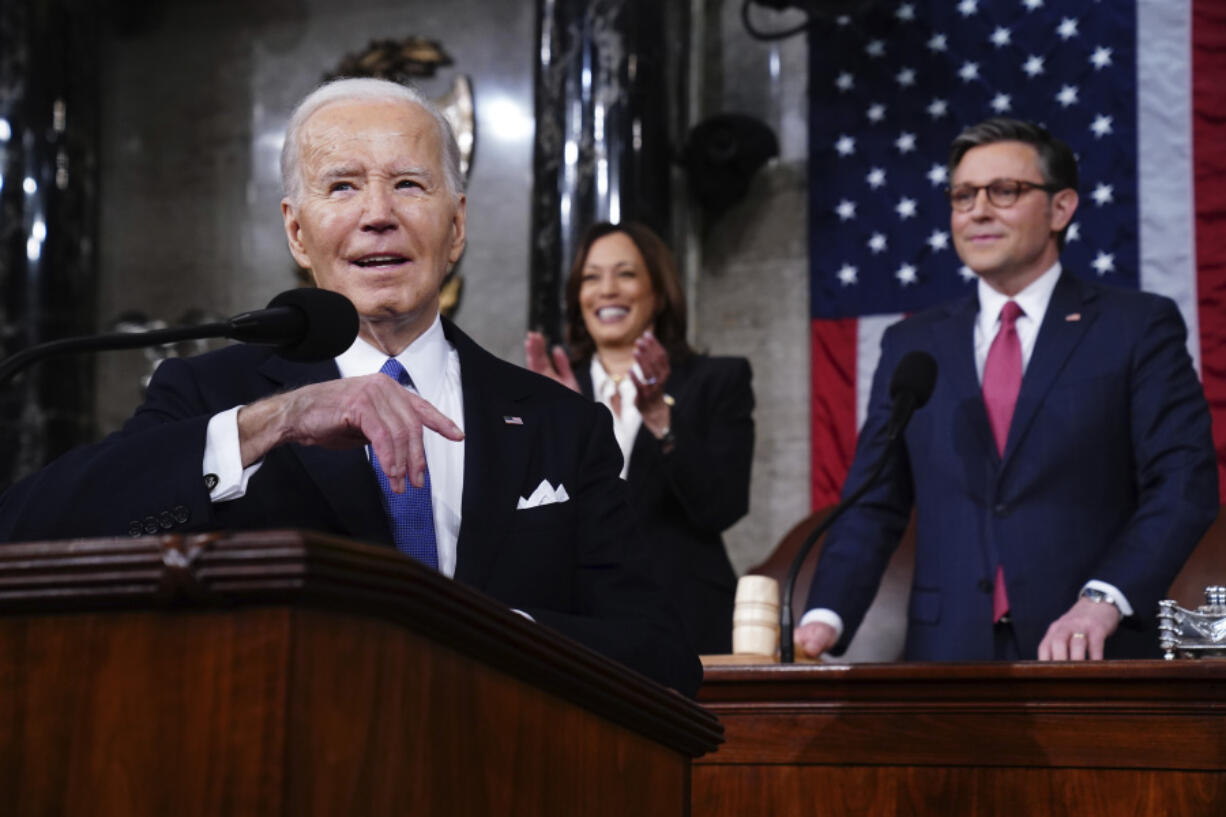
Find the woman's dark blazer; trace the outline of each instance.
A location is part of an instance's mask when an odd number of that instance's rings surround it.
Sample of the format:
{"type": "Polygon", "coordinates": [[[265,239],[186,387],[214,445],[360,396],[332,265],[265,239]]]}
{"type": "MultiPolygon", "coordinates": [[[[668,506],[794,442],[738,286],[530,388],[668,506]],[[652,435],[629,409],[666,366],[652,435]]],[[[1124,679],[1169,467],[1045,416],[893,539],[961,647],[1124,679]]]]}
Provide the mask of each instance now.
{"type": "MultiPolygon", "coordinates": [[[[645,426],[640,429],[633,446],[627,479],[631,505],[635,508],[660,581],[676,602],[693,646],[703,655],[731,652],[731,622],[736,580],[721,534],[747,513],[754,439],[753,406],[750,364],[743,358],[694,355],[681,362],[673,361],[665,389],[676,401],[671,410],[671,429],[676,436],[673,448],[668,454],[645,426]]],[[[589,361],[583,361],[574,368],[582,391],[590,398],[593,394],[589,361]]]]}

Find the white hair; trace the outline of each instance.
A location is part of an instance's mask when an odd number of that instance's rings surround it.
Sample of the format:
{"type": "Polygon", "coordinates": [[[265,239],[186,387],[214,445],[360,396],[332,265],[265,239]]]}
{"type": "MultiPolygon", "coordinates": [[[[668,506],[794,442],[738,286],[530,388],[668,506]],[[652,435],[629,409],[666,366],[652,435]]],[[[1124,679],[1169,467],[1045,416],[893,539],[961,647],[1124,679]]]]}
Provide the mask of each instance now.
{"type": "Polygon", "coordinates": [[[300,102],[291,116],[281,151],[280,163],[283,192],[286,198],[295,205],[300,202],[303,184],[301,172],[301,131],[311,116],[327,105],[339,102],[365,101],[402,102],[418,105],[428,113],[436,123],[442,147],[442,162],[446,186],[453,196],[459,196],[463,191],[463,177],[460,170],[460,151],[449,123],[436,106],[417,89],[387,80],[371,78],[346,78],[332,81],[320,86],[300,102]]]}

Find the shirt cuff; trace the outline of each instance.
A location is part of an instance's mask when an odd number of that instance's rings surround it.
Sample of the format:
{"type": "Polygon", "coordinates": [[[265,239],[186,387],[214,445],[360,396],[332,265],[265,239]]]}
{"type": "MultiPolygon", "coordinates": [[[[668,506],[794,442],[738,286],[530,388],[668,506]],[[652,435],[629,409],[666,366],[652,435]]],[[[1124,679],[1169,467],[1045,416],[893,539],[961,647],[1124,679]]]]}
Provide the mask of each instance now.
{"type": "Polygon", "coordinates": [[[826,608],[815,608],[807,611],[802,617],[798,625],[802,627],[810,623],[817,622],[824,623],[832,627],[836,633],[836,642],[841,638],[844,629],[844,625],[840,615],[834,611],[826,608]]]}
{"type": "Polygon", "coordinates": [[[210,493],[210,500],[215,503],[235,500],[245,496],[249,480],[263,464],[262,459],[246,468],[242,466],[241,448],[239,437],[237,415],[242,406],[237,406],[213,416],[208,423],[202,469],[205,483],[210,493]]]}
{"type": "Polygon", "coordinates": [[[1082,589],[1092,589],[1100,591],[1108,595],[1113,601],[1124,617],[1131,617],[1134,613],[1133,609],[1124,594],[1116,587],[1106,582],[1093,579],[1086,582],[1082,589]]]}

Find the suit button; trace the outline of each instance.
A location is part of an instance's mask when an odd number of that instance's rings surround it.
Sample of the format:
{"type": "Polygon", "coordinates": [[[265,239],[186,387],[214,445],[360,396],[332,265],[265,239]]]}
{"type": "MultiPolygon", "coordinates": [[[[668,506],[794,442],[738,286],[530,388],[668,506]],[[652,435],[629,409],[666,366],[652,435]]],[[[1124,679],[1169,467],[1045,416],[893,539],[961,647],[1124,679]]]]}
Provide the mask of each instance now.
{"type": "Polygon", "coordinates": [[[163,530],[168,530],[175,526],[174,519],[169,511],[163,511],[158,514],[158,523],[163,530]]]}
{"type": "Polygon", "coordinates": [[[132,520],[129,524],[127,534],[132,537],[138,537],[142,535],[143,529],[141,522],[138,520],[132,520]]]}
{"type": "Polygon", "coordinates": [[[995,505],[993,509],[996,515],[1001,516],[1007,516],[1009,511],[1007,504],[1002,502],[995,505]]]}
{"type": "Polygon", "coordinates": [[[174,507],[171,511],[174,521],[179,524],[184,524],[190,519],[190,511],[185,505],[179,505],[174,507]]]}
{"type": "Polygon", "coordinates": [[[143,528],[144,532],[151,535],[159,532],[160,527],[157,518],[152,515],[144,517],[143,524],[143,528]]]}
{"type": "Polygon", "coordinates": [[[978,589],[985,593],[991,593],[993,590],[993,582],[987,579],[980,579],[977,584],[978,589]]]}

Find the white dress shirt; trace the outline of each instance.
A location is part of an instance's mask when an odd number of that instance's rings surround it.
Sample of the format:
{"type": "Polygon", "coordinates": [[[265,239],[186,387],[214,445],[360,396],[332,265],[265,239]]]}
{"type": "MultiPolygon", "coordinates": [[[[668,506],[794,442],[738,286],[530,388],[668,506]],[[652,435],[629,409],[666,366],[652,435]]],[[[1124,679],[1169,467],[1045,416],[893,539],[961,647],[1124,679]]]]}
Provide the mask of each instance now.
{"type": "MultiPolygon", "coordinates": [[[[1059,261],[1012,298],[994,289],[981,278],[978,282],[978,296],[980,308],[974,326],[974,352],[977,375],[981,384],[988,351],[1000,328],[1000,316],[1005,304],[1010,300],[1016,301],[1022,310],[1015,323],[1021,347],[1023,376],[1031,358],[1041,325],[1062,270],[1059,261]]],[[[826,608],[816,608],[806,611],[800,622],[800,626],[816,621],[830,625],[841,638],[844,625],[840,615],[834,611],[826,608]]],[[[1122,614],[1126,616],[1132,615],[1133,611],[1125,596],[1119,589],[1108,583],[1092,579],[1082,587],[1101,590],[1113,598],[1122,614]]]]}
{"type": "MultiPolygon", "coordinates": [[[[431,481],[431,494],[440,572],[449,577],[454,577],[457,542],[461,519],[465,443],[451,441],[427,428],[424,432],[424,445],[431,481]]],[[[416,392],[462,429],[464,425],[463,398],[458,354],[444,336],[440,318],[436,317],[434,323],[407,348],[396,357],[412,378],[416,392]]],[[[203,463],[204,473],[216,475],[219,481],[210,492],[211,501],[220,502],[236,499],[245,495],[248,480],[260,467],[262,460],[246,469],[242,468],[237,419],[239,406],[215,415],[209,423],[203,463]]],[[[350,348],[335,359],[342,378],[378,373],[388,356],[359,337],[350,348]]]]}
{"type": "MultiPolygon", "coordinates": [[[[614,433],[623,455],[623,465],[620,476],[623,480],[627,478],[630,465],[630,459],[636,438],[642,424],[642,417],[635,403],[637,391],[631,376],[625,376],[616,384],[594,354],[590,364],[590,374],[593,387],[593,393],[597,401],[608,407],[613,416],[614,433]],[[612,401],[614,394],[620,395],[620,412],[614,411],[612,401]]],[[[633,366],[634,375],[641,379],[643,375],[636,362],[633,366]]]]}

